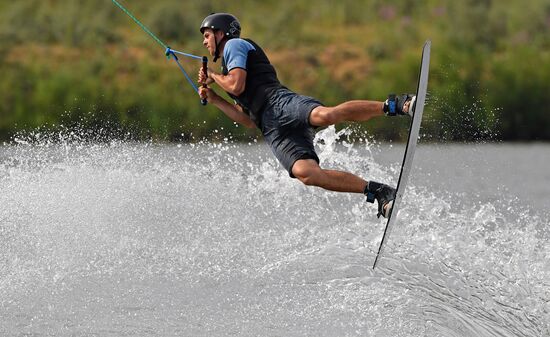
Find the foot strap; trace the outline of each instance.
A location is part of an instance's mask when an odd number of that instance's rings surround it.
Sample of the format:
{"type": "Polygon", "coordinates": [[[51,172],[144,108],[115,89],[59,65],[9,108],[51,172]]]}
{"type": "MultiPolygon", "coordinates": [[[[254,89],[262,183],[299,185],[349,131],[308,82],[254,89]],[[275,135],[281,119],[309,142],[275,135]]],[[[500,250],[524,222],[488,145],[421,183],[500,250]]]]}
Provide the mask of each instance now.
{"type": "Polygon", "coordinates": [[[375,201],[377,194],[376,194],[378,190],[382,187],[382,184],[373,181],[369,181],[366,186],[364,192],[364,194],[367,198],[367,202],[372,203],[375,201]]]}
{"type": "Polygon", "coordinates": [[[366,195],[367,199],[366,201],[370,203],[374,203],[375,199],[375,193],[368,191],[367,191],[365,195],[366,195]]]}
{"type": "Polygon", "coordinates": [[[382,205],[379,205],[379,207],[377,216],[379,219],[381,215],[382,216],[385,218],[388,218],[392,208],[393,208],[393,206],[394,200],[391,200],[386,203],[382,205]],[[387,208],[386,206],[387,204],[387,208]]]}
{"type": "Polygon", "coordinates": [[[397,115],[397,105],[398,101],[397,100],[397,96],[394,94],[389,94],[387,99],[384,103],[384,105],[383,110],[385,114],[389,116],[393,116],[397,115]]]}
{"type": "Polygon", "coordinates": [[[415,99],[415,94],[405,94],[398,96],[394,94],[389,94],[387,99],[384,103],[383,111],[387,116],[406,115],[412,115],[412,111],[414,111],[415,99]],[[405,103],[411,101],[409,108],[409,112],[407,113],[403,111],[405,103]]]}
{"type": "Polygon", "coordinates": [[[374,203],[374,200],[377,200],[378,204],[378,217],[382,216],[387,217],[393,205],[393,201],[395,198],[395,189],[387,185],[383,184],[373,181],[369,181],[366,186],[364,192],[367,198],[367,202],[374,203]],[[386,208],[386,204],[388,207],[386,208]]]}

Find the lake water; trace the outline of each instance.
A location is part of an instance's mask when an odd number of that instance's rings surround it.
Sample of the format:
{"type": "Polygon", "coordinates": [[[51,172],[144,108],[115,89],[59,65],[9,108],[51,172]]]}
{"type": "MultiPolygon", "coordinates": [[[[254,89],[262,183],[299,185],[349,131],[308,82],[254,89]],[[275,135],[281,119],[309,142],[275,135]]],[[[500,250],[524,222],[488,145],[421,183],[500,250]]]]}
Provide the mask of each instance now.
{"type": "MultiPolygon", "coordinates": [[[[477,336],[550,336],[550,169],[550,144],[419,144],[398,224],[392,234],[378,269],[371,270],[385,222],[375,217],[376,209],[359,195],[339,194],[304,186],[287,176],[264,144],[163,144],[114,142],[101,144],[39,141],[29,145],[22,141],[0,148],[0,336],[477,336]]],[[[396,184],[404,145],[335,141],[346,136],[329,128],[320,134],[319,151],[323,166],[349,170],[370,179],[396,184]]]]}

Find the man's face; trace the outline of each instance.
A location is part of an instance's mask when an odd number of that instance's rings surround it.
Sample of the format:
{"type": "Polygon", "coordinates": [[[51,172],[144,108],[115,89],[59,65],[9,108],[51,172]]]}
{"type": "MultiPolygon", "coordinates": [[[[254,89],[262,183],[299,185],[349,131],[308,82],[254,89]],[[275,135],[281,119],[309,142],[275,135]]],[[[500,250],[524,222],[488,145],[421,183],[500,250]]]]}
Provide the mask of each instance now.
{"type": "Polygon", "coordinates": [[[208,50],[210,55],[214,56],[216,48],[216,38],[217,36],[217,41],[220,41],[223,37],[223,32],[219,31],[214,32],[212,29],[206,29],[204,30],[203,35],[203,44],[207,49],[208,50]]]}

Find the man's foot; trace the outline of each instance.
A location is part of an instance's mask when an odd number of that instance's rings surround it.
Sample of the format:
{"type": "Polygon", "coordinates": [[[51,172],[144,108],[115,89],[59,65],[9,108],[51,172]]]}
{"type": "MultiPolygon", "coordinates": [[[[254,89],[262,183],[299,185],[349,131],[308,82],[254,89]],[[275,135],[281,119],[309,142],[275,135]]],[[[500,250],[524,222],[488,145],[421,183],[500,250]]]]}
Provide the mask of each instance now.
{"type": "Polygon", "coordinates": [[[403,94],[399,96],[394,94],[390,94],[387,99],[384,103],[384,113],[389,116],[402,115],[408,115],[412,117],[414,114],[415,105],[416,101],[416,94],[403,94]]]}
{"type": "Polygon", "coordinates": [[[377,217],[383,216],[384,218],[388,217],[391,211],[395,197],[396,190],[388,185],[379,183],[373,181],[369,181],[365,189],[364,193],[367,197],[367,202],[374,203],[375,198],[378,203],[378,212],[377,217]]]}

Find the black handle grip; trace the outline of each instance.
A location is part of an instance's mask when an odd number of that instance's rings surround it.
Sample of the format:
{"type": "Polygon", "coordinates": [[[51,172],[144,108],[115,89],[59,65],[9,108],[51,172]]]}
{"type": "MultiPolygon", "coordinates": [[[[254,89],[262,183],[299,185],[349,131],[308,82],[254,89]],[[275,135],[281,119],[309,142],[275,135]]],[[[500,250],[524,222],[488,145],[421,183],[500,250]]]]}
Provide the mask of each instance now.
{"type": "MultiPolygon", "coordinates": [[[[207,75],[207,70],[208,58],[205,56],[203,56],[202,59],[202,68],[203,72],[207,75]]],[[[200,100],[202,105],[206,105],[207,104],[207,100],[205,98],[200,100]]],[[[204,82],[202,85],[203,88],[206,88],[207,86],[204,82]]]]}

